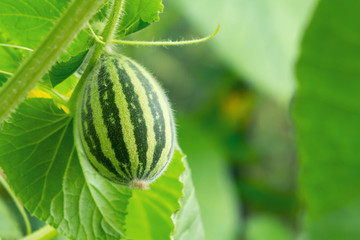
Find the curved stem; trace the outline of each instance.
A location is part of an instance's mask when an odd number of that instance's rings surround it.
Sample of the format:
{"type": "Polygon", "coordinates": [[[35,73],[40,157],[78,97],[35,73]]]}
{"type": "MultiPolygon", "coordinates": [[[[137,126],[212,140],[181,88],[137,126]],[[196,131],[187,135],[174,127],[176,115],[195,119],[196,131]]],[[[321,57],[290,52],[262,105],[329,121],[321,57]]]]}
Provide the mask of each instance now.
{"type": "Polygon", "coordinates": [[[31,226],[29,220],[25,211],[24,208],[20,202],[16,197],[14,192],[12,190],[7,182],[1,174],[0,175],[0,182],[4,187],[14,201],[18,209],[22,216],[25,223],[26,228],[27,232],[27,234],[31,234],[31,226]]]}
{"type": "Polygon", "coordinates": [[[0,47],[3,47],[16,48],[29,51],[33,51],[34,50],[26,47],[14,45],[2,43],[0,43],[0,47]]]}
{"type": "Polygon", "coordinates": [[[50,240],[55,238],[58,234],[58,232],[52,227],[48,225],[46,225],[32,234],[25,237],[20,240],[50,240]]]}
{"type": "Polygon", "coordinates": [[[96,43],[88,64],[77,85],[69,101],[69,105],[70,113],[74,115],[76,108],[76,104],[77,100],[85,81],[91,72],[102,53],[105,46],[111,42],[112,36],[114,33],[119,20],[121,21],[120,17],[123,7],[125,1],[121,0],[115,0],[110,14],[109,19],[103,31],[102,36],[102,42],[96,42],[96,43]]]}
{"type": "Polygon", "coordinates": [[[129,45],[135,45],[154,46],[177,46],[195,44],[200,43],[208,40],[214,37],[218,32],[220,28],[220,25],[218,25],[218,26],[214,33],[206,37],[198,39],[182,41],[137,41],[117,40],[112,40],[111,43],[129,45]]]}

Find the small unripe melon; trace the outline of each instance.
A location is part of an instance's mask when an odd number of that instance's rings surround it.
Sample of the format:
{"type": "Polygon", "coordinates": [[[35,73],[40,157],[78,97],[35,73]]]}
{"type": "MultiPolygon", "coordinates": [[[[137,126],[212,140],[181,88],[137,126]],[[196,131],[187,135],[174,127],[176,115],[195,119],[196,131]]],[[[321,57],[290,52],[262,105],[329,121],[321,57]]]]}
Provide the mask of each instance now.
{"type": "Polygon", "coordinates": [[[114,182],[132,187],[144,188],[162,174],[172,159],[175,142],[175,131],[173,115],[166,96],[154,77],[146,70],[136,62],[124,56],[116,54],[103,54],[87,79],[77,104],[77,114],[76,119],[83,150],[92,166],[104,177],[114,182]]]}

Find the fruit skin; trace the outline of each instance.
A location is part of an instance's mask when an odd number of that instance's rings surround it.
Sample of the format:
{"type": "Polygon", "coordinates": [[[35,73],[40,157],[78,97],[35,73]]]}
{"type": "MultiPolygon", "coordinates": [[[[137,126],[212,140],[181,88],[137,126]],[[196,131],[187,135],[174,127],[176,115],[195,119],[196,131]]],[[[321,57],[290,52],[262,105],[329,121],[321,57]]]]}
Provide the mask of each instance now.
{"type": "Polygon", "coordinates": [[[103,54],[87,79],[78,100],[76,118],[81,143],[84,151],[91,165],[103,176],[114,182],[127,186],[143,188],[160,176],[167,167],[173,155],[176,138],[173,116],[166,96],[152,75],[136,62],[124,56],[117,54],[103,54]]]}

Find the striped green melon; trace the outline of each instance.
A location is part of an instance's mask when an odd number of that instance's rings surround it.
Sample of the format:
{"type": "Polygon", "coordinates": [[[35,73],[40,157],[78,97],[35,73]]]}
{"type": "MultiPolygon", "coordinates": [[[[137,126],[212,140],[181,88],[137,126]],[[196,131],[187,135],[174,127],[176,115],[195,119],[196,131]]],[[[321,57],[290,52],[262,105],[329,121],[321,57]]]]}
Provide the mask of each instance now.
{"type": "Polygon", "coordinates": [[[151,182],[160,176],[167,167],[173,155],[175,142],[175,130],[172,112],[165,94],[152,75],[136,62],[124,56],[115,54],[103,54],[87,79],[77,104],[77,117],[79,133],[83,149],[92,166],[103,176],[117,183],[134,187],[144,188],[151,182]]]}

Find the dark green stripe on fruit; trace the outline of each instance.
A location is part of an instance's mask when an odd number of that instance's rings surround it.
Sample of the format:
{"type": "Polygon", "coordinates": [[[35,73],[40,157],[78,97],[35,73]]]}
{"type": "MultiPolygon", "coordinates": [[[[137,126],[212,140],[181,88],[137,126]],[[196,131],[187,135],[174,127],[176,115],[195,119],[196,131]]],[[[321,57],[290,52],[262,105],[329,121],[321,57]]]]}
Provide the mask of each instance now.
{"type": "Polygon", "coordinates": [[[99,98],[103,116],[102,115],[104,125],[106,126],[107,131],[107,135],[110,141],[119,165],[126,175],[126,170],[122,168],[124,164],[126,166],[131,177],[132,177],[131,164],[129,159],[129,155],[124,139],[122,127],[118,108],[115,102],[115,93],[113,89],[113,83],[105,65],[101,65],[100,70],[98,76],[98,88],[99,98]]]}
{"type": "Polygon", "coordinates": [[[126,71],[122,68],[120,68],[119,63],[117,59],[113,59],[112,63],[113,62],[116,68],[119,77],[119,81],[122,87],[127,103],[131,121],[134,128],[134,132],[139,162],[142,163],[138,165],[137,172],[137,176],[143,176],[146,166],[146,161],[147,157],[146,155],[148,148],[147,141],[144,141],[144,139],[147,139],[147,128],[145,122],[146,121],[144,117],[143,111],[140,104],[138,95],[135,91],[132,81],[126,71]]]}
{"type": "Polygon", "coordinates": [[[155,169],[156,165],[160,158],[166,142],[165,135],[166,137],[165,128],[165,123],[164,119],[163,112],[160,105],[157,94],[154,92],[153,87],[149,82],[149,80],[145,77],[140,69],[130,61],[128,60],[126,61],[129,65],[135,72],[137,77],[146,91],[146,95],[149,103],[149,106],[151,110],[152,116],[155,120],[154,121],[154,126],[153,126],[155,134],[155,140],[156,144],[155,149],[151,163],[149,171],[144,175],[145,178],[148,177],[151,171],[155,169]]]}
{"type": "Polygon", "coordinates": [[[94,126],[92,110],[90,102],[91,102],[91,87],[92,86],[88,85],[87,92],[87,98],[81,111],[82,115],[81,119],[83,130],[87,129],[86,130],[86,131],[83,135],[89,149],[91,153],[95,158],[96,156],[97,161],[117,177],[121,179],[123,178],[116,170],[109,158],[106,157],[103,153],[101,149],[101,145],[94,126]],[[86,108],[86,113],[85,111],[86,108]]]}

